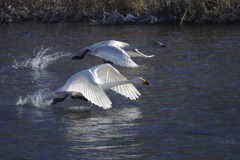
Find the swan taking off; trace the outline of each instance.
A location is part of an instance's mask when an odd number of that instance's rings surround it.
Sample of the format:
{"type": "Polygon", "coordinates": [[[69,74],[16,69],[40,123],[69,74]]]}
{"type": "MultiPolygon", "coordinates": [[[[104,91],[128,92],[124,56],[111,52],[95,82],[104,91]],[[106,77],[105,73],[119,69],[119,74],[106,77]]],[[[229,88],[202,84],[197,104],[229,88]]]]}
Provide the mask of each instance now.
{"type": "Polygon", "coordinates": [[[109,40],[111,41],[105,41],[99,42],[95,44],[85,48],[79,52],[82,55],[72,57],[72,59],[83,59],[86,55],[90,55],[99,57],[104,59],[104,62],[108,62],[123,67],[138,67],[138,65],[133,61],[132,61],[130,57],[142,57],[149,58],[155,56],[153,55],[146,55],[142,53],[138,50],[139,48],[152,47],[165,47],[167,46],[159,42],[148,43],[144,44],[129,44],[124,42],[113,40],[109,40]]]}
{"type": "Polygon", "coordinates": [[[57,98],[53,99],[52,105],[65,100],[69,96],[74,99],[77,98],[89,101],[94,104],[105,109],[110,109],[112,104],[110,100],[104,91],[105,90],[111,89],[116,92],[132,100],[136,100],[141,95],[137,89],[132,84],[142,84],[151,85],[147,81],[142,78],[138,77],[130,80],[128,80],[112,66],[109,64],[102,64],[79,72],[70,77],[64,85],[54,92],[57,93],[67,94],[62,98],[57,98]]]}

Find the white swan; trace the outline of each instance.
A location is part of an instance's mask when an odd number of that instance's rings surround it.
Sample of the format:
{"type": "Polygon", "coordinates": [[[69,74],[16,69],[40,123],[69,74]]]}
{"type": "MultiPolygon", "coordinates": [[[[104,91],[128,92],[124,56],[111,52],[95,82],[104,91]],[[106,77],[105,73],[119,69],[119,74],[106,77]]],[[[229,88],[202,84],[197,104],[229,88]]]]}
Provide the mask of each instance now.
{"type": "Polygon", "coordinates": [[[62,98],[57,98],[53,99],[52,105],[65,100],[69,95],[73,98],[77,98],[89,101],[94,104],[107,109],[111,108],[111,104],[112,104],[110,100],[104,91],[105,90],[111,89],[120,94],[132,100],[136,100],[141,95],[138,90],[134,87],[132,83],[139,84],[145,84],[150,85],[145,79],[139,77],[129,80],[128,80],[112,66],[109,64],[102,64],[79,72],[70,77],[64,85],[54,92],[57,93],[67,94],[62,98]]]}
{"type": "Polygon", "coordinates": [[[124,42],[113,40],[109,40],[111,41],[105,41],[99,42],[95,44],[85,48],[79,52],[82,55],[72,57],[72,59],[82,59],[87,55],[91,55],[100,57],[106,59],[104,62],[108,62],[124,67],[139,67],[136,63],[132,61],[130,57],[142,57],[149,58],[155,56],[153,55],[146,55],[142,53],[138,50],[139,48],[150,47],[165,47],[167,46],[159,42],[148,43],[144,44],[129,44],[124,42]]]}

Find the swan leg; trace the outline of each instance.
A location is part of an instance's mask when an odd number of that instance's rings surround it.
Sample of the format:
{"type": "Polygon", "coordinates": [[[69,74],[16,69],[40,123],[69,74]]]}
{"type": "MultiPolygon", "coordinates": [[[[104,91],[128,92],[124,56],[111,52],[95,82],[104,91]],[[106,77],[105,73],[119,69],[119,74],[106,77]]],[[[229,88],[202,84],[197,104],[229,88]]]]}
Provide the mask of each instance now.
{"type": "Polygon", "coordinates": [[[87,52],[91,50],[87,49],[86,49],[82,55],[78,56],[75,56],[71,58],[73,59],[83,59],[87,53],[87,52]]]}
{"type": "Polygon", "coordinates": [[[85,55],[80,55],[82,56],[75,56],[71,58],[73,59],[83,59],[85,55]]]}
{"type": "Polygon", "coordinates": [[[52,100],[54,101],[50,104],[53,105],[57,103],[62,102],[69,96],[67,95],[62,98],[56,98],[52,100]]]}
{"type": "Polygon", "coordinates": [[[115,64],[113,62],[105,59],[104,58],[103,62],[106,63],[115,64]]]}
{"type": "Polygon", "coordinates": [[[88,101],[85,97],[81,96],[82,97],[77,97],[71,96],[72,99],[81,99],[85,101],[88,101]]]}

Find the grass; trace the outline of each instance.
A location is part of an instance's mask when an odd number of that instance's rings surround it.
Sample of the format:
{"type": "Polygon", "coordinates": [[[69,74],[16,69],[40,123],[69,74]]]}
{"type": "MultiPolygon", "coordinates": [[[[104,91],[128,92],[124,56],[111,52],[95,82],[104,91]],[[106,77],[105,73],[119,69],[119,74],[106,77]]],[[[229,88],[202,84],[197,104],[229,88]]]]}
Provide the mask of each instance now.
{"type": "Polygon", "coordinates": [[[225,23],[240,22],[240,0],[37,0],[39,1],[31,0],[0,0],[0,21],[2,24],[14,21],[22,21],[26,20],[47,22],[68,21],[84,21],[90,19],[99,19],[100,21],[104,13],[113,13],[116,9],[121,16],[125,17],[129,14],[133,15],[138,21],[147,17],[148,18],[151,16],[157,19],[151,23],[171,22],[176,23],[225,23]]]}

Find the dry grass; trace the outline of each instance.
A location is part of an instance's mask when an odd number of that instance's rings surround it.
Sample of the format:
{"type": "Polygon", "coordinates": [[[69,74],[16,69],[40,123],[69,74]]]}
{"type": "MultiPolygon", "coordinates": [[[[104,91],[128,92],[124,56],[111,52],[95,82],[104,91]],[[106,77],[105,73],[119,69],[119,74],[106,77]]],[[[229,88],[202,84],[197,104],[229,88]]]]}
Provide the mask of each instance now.
{"type": "Polygon", "coordinates": [[[204,23],[208,22],[215,23],[230,23],[240,20],[240,0],[37,0],[39,1],[31,0],[0,0],[0,23],[8,23],[12,21],[17,21],[30,20],[47,22],[66,21],[81,21],[91,19],[99,19],[105,12],[112,13],[116,8],[120,15],[124,17],[130,14],[134,15],[137,20],[147,18],[151,16],[157,19],[154,23],[159,23],[163,21],[182,23],[204,23]]]}

